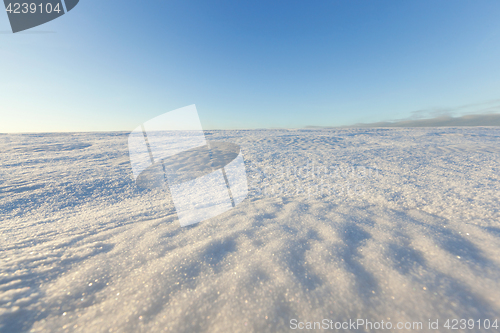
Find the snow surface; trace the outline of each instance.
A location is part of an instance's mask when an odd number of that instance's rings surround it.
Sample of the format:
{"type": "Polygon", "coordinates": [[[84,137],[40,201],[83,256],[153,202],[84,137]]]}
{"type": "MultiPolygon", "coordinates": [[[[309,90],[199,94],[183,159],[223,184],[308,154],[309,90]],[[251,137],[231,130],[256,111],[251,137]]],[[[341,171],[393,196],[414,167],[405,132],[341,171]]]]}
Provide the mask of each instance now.
{"type": "Polygon", "coordinates": [[[0,332],[290,332],[290,321],[353,320],[362,318],[374,321],[423,322],[425,332],[429,319],[500,319],[500,128],[460,128],[207,131],[207,140],[229,141],[240,145],[245,161],[250,189],[249,197],[227,213],[192,226],[180,228],[168,189],[140,189],[133,180],[127,146],[127,133],[96,133],[0,135],[0,332]]]}

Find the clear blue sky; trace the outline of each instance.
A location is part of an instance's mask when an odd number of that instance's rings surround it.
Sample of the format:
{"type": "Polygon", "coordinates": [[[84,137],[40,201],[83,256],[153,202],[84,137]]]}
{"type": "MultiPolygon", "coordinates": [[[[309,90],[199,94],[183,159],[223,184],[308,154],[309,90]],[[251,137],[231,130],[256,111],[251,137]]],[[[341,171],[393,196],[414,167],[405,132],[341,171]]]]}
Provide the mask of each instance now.
{"type": "Polygon", "coordinates": [[[436,1],[318,0],[252,1],[234,0],[216,1],[166,0],[137,1],[123,0],[82,0],[75,9],[58,19],[23,33],[11,34],[6,12],[0,14],[0,132],[92,131],[131,130],[141,123],[162,113],[191,104],[196,104],[204,128],[292,128],[308,126],[337,126],[411,117],[416,110],[431,110],[473,104],[482,107],[500,98],[500,1],[436,1]]]}

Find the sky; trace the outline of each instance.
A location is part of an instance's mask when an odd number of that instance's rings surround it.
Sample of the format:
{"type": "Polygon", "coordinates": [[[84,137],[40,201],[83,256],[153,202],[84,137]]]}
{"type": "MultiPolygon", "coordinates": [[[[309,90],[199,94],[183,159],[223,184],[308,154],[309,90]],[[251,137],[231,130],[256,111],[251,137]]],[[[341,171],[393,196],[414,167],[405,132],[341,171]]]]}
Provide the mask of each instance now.
{"type": "Polygon", "coordinates": [[[127,0],[82,0],[71,12],[57,19],[24,32],[12,34],[6,12],[0,14],[0,133],[27,132],[130,131],[151,118],[187,105],[196,104],[203,129],[298,128],[310,126],[342,126],[359,123],[372,123],[397,119],[424,118],[436,115],[500,112],[500,0],[419,1],[363,0],[296,0],[274,1],[215,0],[211,1],[173,0],[132,1],[127,0]]]}

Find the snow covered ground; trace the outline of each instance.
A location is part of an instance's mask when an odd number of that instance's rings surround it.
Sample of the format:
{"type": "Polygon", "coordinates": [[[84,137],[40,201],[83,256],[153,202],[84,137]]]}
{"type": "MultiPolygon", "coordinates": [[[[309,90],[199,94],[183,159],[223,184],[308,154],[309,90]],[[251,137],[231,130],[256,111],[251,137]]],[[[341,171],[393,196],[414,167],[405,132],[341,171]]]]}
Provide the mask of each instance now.
{"type": "MultiPolygon", "coordinates": [[[[168,189],[140,189],[133,180],[127,149],[127,133],[95,133],[0,135],[0,332],[292,332],[293,323],[321,322],[326,318],[334,323],[360,319],[393,324],[423,322],[423,331],[431,331],[427,322],[439,320],[439,331],[443,331],[446,319],[475,319],[475,327],[465,332],[496,331],[477,327],[479,321],[500,319],[500,128],[351,129],[301,130],[206,131],[206,139],[233,142],[242,147],[250,188],[249,198],[231,210],[206,222],[180,228],[168,189]]],[[[369,327],[359,326],[356,331],[369,331],[369,327]]]]}

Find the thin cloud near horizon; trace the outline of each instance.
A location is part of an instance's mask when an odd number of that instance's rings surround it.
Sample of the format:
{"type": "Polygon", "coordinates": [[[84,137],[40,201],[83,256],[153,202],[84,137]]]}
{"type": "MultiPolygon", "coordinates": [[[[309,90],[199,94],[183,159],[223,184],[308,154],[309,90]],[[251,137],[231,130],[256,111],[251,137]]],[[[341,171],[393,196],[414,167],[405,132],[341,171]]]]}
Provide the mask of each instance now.
{"type": "Polygon", "coordinates": [[[472,114],[455,117],[449,115],[439,116],[433,118],[417,119],[409,119],[394,121],[367,123],[359,123],[345,127],[447,127],[470,126],[500,126],[500,113],[488,113],[486,114],[472,114]]]}
{"type": "Polygon", "coordinates": [[[496,112],[500,112],[500,99],[491,100],[475,103],[470,103],[457,106],[453,107],[436,107],[416,110],[411,112],[409,117],[404,119],[392,120],[395,121],[413,120],[422,119],[427,119],[431,118],[444,117],[463,116],[477,114],[487,114],[496,112]]]}

